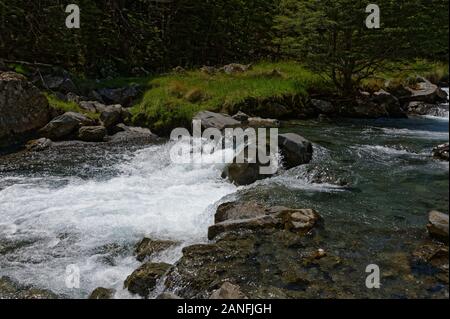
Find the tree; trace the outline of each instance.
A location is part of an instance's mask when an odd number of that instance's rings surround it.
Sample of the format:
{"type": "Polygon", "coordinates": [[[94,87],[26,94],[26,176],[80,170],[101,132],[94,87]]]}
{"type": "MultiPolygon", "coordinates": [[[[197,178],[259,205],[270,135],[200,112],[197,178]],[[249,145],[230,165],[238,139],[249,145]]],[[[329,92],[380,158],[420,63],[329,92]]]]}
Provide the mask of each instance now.
{"type": "MultiPolygon", "coordinates": [[[[381,29],[370,29],[366,27],[365,21],[368,15],[365,10],[368,3],[364,1],[352,0],[282,0],[281,7],[281,12],[276,19],[276,28],[278,32],[278,36],[275,40],[287,54],[307,63],[313,69],[330,78],[342,94],[350,95],[362,80],[372,75],[382,67],[387,59],[393,59],[403,56],[416,41],[417,37],[423,37],[428,33],[426,27],[428,20],[421,20],[420,16],[426,16],[433,12],[434,8],[429,1],[414,0],[415,6],[409,8],[407,2],[393,0],[378,0],[377,4],[381,11],[381,29]]],[[[433,36],[434,41],[427,44],[442,47],[442,38],[446,39],[444,32],[439,32],[433,36]]],[[[447,28],[449,19],[440,15],[440,23],[447,28]]],[[[444,1],[432,1],[439,2],[442,7],[444,1]]],[[[448,1],[446,5],[448,12],[448,1]]],[[[423,54],[423,51],[417,53],[423,54]]]]}

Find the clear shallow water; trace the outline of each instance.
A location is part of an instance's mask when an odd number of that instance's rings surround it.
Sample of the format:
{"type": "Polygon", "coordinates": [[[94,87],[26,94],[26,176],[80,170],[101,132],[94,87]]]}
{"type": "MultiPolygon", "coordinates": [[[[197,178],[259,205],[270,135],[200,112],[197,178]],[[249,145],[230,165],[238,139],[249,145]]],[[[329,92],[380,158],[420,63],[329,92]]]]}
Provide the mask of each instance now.
{"type": "MultiPolygon", "coordinates": [[[[213,215],[217,201],[236,196],[290,206],[315,208],[325,219],[329,249],[335,254],[353,258],[355,263],[365,267],[369,263],[386,264],[392,253],[411,251],[426,235],[427,212],[432,209],[448,212],[448,163],[432,159],[430,154],[433,147],[448,140],[448,117],[419,117],[406,120],[342,121],[338,123],[293,122],[284,130],[298,132],[315,143],[315,156],[311,164],[289,170],[255,185],[237,189],[220,178],[221,167],[213,165],[175,165],[170,163],[168,153],[169,145],[158,145],[145,148],[113,148],[105,146],[75,146],[30,155],[22,154],[0,158],[0,248],[5,247],[0,254],[0,276],[7,275],[25,284],[30,284],[72,297],[85,297],[97,286],[114,287],[118,290],[118,297],[131,297],[122,289],[124,278],[140,265],[131,255],[133,245],[144,236],[179,241],[180,245],[155,259],[173,263],[181,256],[181,246],[206,241],[207,228],[213,221],[213,215]],[[81,269],[81,290],[67,289],[65,285],[66,265],[75,264],[81,269]]],[[[405,284],[399,280],[398,285],[404,289],[405,284]]]]}

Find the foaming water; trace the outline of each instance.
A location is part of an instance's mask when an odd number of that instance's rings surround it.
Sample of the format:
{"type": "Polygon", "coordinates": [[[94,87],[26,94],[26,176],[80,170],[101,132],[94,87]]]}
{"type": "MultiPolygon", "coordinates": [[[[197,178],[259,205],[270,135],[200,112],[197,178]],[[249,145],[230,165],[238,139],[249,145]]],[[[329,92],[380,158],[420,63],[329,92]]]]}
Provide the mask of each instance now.
{"type": "MultiPolygon", "coordinates": [[[[126,160],[114,166],[121,172],[108,180],[85,180],[74,177],[64,178],[65,186],[55,188],[55,179],[14,177],[14,184],[6,187],[0,191],[0,239],[13,240],[18,244],[10,254],[0,255],[0,275],[9,275],[23,283],[51,289],[55,292],[77,297],[84,296],[98,286],[114,287],[121,291],[124,279],[139,265],[130,254],[133,244],[144,236],[180,242],[180,246],[206,240],[207,226],[212,223],[213,209],[212,205],[226,195],[235,191],[235,187],[220,178],[220,167],[212,165],[172,165],[169,158],[170,144],[147,147],[130,155],[126,160]],[[66,289],[65,272],[69,264],[76,264],[81,269],[81,290],[66,289]]],[[[180,256],[179,247],[161,259],[172,262],[180,256]]]]}

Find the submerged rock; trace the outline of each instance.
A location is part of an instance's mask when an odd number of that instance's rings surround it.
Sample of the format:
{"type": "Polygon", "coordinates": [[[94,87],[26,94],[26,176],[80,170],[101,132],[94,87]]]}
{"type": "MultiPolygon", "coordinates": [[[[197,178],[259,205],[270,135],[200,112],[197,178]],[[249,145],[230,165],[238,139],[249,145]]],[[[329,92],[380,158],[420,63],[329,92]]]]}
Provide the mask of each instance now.
{"type": "Polygon", "coordinates": [[[105,127],[101,126],[84,126],[79,129],[78,134],[78,139],[82,141],[89,142],[103,142],[107,133],[107,131],[105,127]]]}
{"type": "Polygon", "coordinates": [[[312,143],[301,136],[297,134],[291,133],[286,134],[280,134],[278,138],[279,148],[280,153],[283,158],[283,162],[284,166],[288,169],[301,165],[309,163],[312,159],[313,151],[312,143]]]}
{"type": "Polygon", "coordinates": [[[149,238],[144,238],[136,245],[135,250],[136,257],[138,261],[142,262],[147,258],[152,256],[153,255],[163,251],[175,245],[176,243],[172,241],[158,240],[153,240],[149,238]]]}
{"type": "Polygon", "coordinates": [[[8,277],[0,277],[0,299],[58,299],[58,296],[52,292],[48,290],[39,289],[31,286],[27,286],[21,285],[8,277]]]}
{"type": "Polygon", "coordinates": [[[89,297],[89,299],[113,299],[114,295],[115,295],[116,291],[115,289],[109,289],[101,287],[99,287],[94,290],[89,297]]]}
{"type": "Polygon", "coordinates": [[[232,284],[228,282],[226,282],[222,284],[222,285],[219,289],[215,290],[211,295],[209,299],[219,300],[224,299],[233,299],[237,300],[242,299],[248,299],[241,291],[239,286],[232,284]]]}
{"type": "Polygon", "coordinates": [[[67,112],[62,115],[55,118],[39,131],[42,136],[49,138],[53,140],[60,140],[69,137],[73,134],[77,132],[80,127],[85,126],[94,126],[95,122],[84,115],[79,113],[71,112],[67,112]]]}
{"type": "Polygon", "coordinates": [[[7,146],[21,142],[29,135],[46,125],[51,116],[51,111],[46,97],[22,75],[12,72],[5,72],[0,74],[0,147],[7,146]]]}
{"type": "Polygon", "coordinates": [[[448,243],[449,241],[449,215],[436,211],[431,211],[429,214],[429,222],[427,226],[428,231],[431,237],[435,238],[443,242],[448,243]]]}
{"type": "Polygon", "coordinates": [[[41,139],[32,140],[28,142],[27,143],[25,146],[28,151],[32,151],[37,152],[42,151],[51,147],[53,143],[50,139],[44,138],[39,138],[41,139]]]}
{"type": "Polygon", "coordinates": [[[194,120],[200,120],[202,129],[214,128],[222,130],[226,128],[233,128],[238,127],[242,124],[230,116],[226,114],[210,112],[211,111],[202,111],[197,114],[194,118],[194,120]]]}
{"type": "Polygon", "coordinates": [[[171,265],[164,263],[155,263],[149,262],[144,264],[136,270],[125,280],[124,287],[128,289],[131,293],[140,295],[145,298],[148,297],[149,293],[154,289],[159,279],[170,269],[171,265]]]}
{"type": "Polygon", "coordinates": [[[434,148],[432,152],[433,157],[437,159],[448,161],[449,161],[449,143],[445,143],[434,148]]]}

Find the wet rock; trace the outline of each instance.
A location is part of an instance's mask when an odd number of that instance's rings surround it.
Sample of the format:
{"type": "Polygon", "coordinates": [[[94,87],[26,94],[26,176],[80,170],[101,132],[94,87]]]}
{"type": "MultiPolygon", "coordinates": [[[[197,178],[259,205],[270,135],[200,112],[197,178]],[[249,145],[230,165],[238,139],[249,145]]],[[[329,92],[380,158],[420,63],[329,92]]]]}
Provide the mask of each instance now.
{"type": "Polygon", "coordinates": [[[222,284],[222,285],[219,289],[215,290],[211,295],[209,299],[219,300],[224,299],[233,299],[237,300],[242,299],[248,299],[241,291],[239,286],[237,285],[232,284],[228,282],[226,282],[222,284]]]}
{"type": "Polygon", "coordinates": [[[436,211],[431,211],[429,214],[429,222],[427,226],[428,231],[430,236],[443,242],[448,243],[449,241],[449,215],[436,211]]]}
{"type": "Polygon", "coordinates": [[[89,299],[113,299],[114,296],[116,292],[114,289],[109,289],[101,287],[99,287],[94,290],[89,297],[89,299]]]}
{"type": "Polygon", "coordinates": [[[434,148],[432,152],[433,157],[437,159],[448,161],[449,161],[449,143],[445,143],[434,148]]]}
{"type": "Polygon", "coordinates": [[[311,143],[300,135],[293,133],[289,133],[285,134],[280,134],[278,138],[279,150],[283,158],[283,162],[284,166],[288,169],[301,165],[309,163],[312,159],[313,152],[313,148],[311,143]]]}
{"type": "Polygon", "coordinates": [[[436,113],[438,112],[438,108],[435,104],[431,104],[423,102],[413,101],[414,102],[409,102],[407,109],[408,110],[408,114],[415,115],[437,115],[436,113]]]}
{"type": "Polygon", "coordinates": [[[430,282],[434,286],[440,282],[446,284],[448,293],[449,275],[449,251],[448,246],[441,243],[431,242],[420,245],[412,254],[411,266],[414,273],[417,275],[425,278],[421,279],[430,282]]]}
{"type": "Polygon", "coordinates": [[[182,298],[177,295],[173,293],[168,292],[164,292],[162,293],[156,297],[156,299],[177,300],[182,298]]]}
{"type": "Polygon", "coordinates": [[[254,202],[237,202],[235,203],[227,203],[220,206],[217,211],[215,218],[217,222],[208,229],[208,238],[211,240],[223,233],[245,230],[252,230],[276,228],[304,234],[320,223],[321,219],[320,215],[315,211],[311,209],[294,209],[283,207],[265,207],[254,202]]]}
{"type": "Polygon", "coordinates": [[[27,143],[25,146],[28,151],[39,152],[44,150],[47,149],[52,146],[53,142],[49,139],[45,138],[39,138],[41,139],[32,140],[28,142],[27,143]]]}
{"type": "Polygon", "coordinates": [[[159,279],[170,269],[171,265],[164,263],[153,263],[149,262],[144,264],[136,270],[129,276],[127,278],[124,284],[124,288],[127,288],[131,293],[140,295],[145,298],[148,297],[149,293],[154,289],[159,279]]]}
{"type": "Polygon", "coordinates": [[[405,112],[401,107],[399,100],[393,95],[383,90],[378,90],[380,91],[375,92],[372,97],[371,100],[385,110],[389,117],[403,117],[405,116],[405,112]]]}
{"type": "Polygon", "coordinates": [[[404,102],[417,101],[434,104],[434,103],[445,102],[447,99],[447,93],[434,84],[422,77],[418,77],[414,88],[407,88],[407,90],[411,92],[411,95],[403,99],[404,102]]]}
{"type": "Polygon", "coordinates": [[[247,123],[247,122],[250,117],[250,116],[246,114],[243,112],[239,111],[239,112],[235,114],[232,118],[238,121],[243,123],[247,123]]]}
{"type": "Polygon", "coordinates": [[[150,129],[138,127],[133,127],[127,126],[123,124],[119,124],[112,129],[120,128],[121,131],[107,138],[107,141],[111,143],[127,143],[135,141],[143,142],[148,143],[152,143],[158,140],[158,137],[149,130],[150,129]]]}
{"type": "Polygon", "coordinates": [[[236,63],[232,63],[232,64],[225,65],[221,70],[225,73],[231,75],[235,74],[240,73],[246,72],[251,69],[251,64],[249,65],[245,65],[236,63]]]}
{"type": "Polygon", "coordinates": [[[105,127],[101,126],[84,126],[79,129],[78,134],[78,139],[82,141],[89,142],[103,142],[107,133],[107,131],[105,127]]]}
{"type": "Polygon", "coordinates": [[[74,133],[78,132],[78,129],[83,126],[91,126],[95,125],[95,122],[84,115],[78,113],[72,112],[67,112],[62,115],[55,118],[39,131],[42,136],[49,138],[53,140],[60,140],[64,138],[68,137],[74,133]]]}
{"type": "Polygon", "coordinates": [[[266,119],[258,117],[252,117],[247,119],[247,125],[251,127],[258,128],[277,128],[281,126],[281,124],[279,120],[271,119],[266,119]]]}
{"type": "Polygon", "coordinates": [[[51,116],[51,110],[48,104],[47,98],[33,85],[22,75],[12,72],[5,72],[0,74],[0,147],[11,145],[21,142],[29,135],[46,125],[51,116]]]}
{"type": "Polygon", "coordinates": [[[121,105],[125,107],[130,107],[133,103],[138,97],[141,93],[139,86],[135,85],[130,85],[132,86],[122,88],[110,89],[106,88],[97,90],[97,94],[101,96],[101,100],[108,104],[117,105],[121,105]]]}
{"type": "Polygon", "coordinates": [[[149,238],[144,238],[136,245],[135,250],[136,257],[138,261],[142,262],[147,258],[152,256],[153,255],[168,249],[169,248],[175,245],[176,243],[172,241],[158,240],[153,240],[149,238]]]}
{"type": "Polygon", "coordinates": [[[330,103],[332,102],[324,101],[325,100],[312,99],[311,102],[312,106],[317,109],[320,113],[327,114],[331,114],[336,112],[335,107],[330,103]]]}
{"type": "Polygon", "coordinates": [[[13,280],[7,277],[0,277],[0,299],[58,299],[58,296],[50,291],[36,288],[31,286],[27,286],[21,285],[13,280]]]}
{"type": "Polygon", "coordinates": [[[215,128],[221,130],[228,128],[232,128],[239,127],[242,123],[225,114],[217,113],[206,111],[202,111],[197,114],[194,118],[194,120],[198,120],[202,122],[201,123],[202,129],[215,128]]]}

